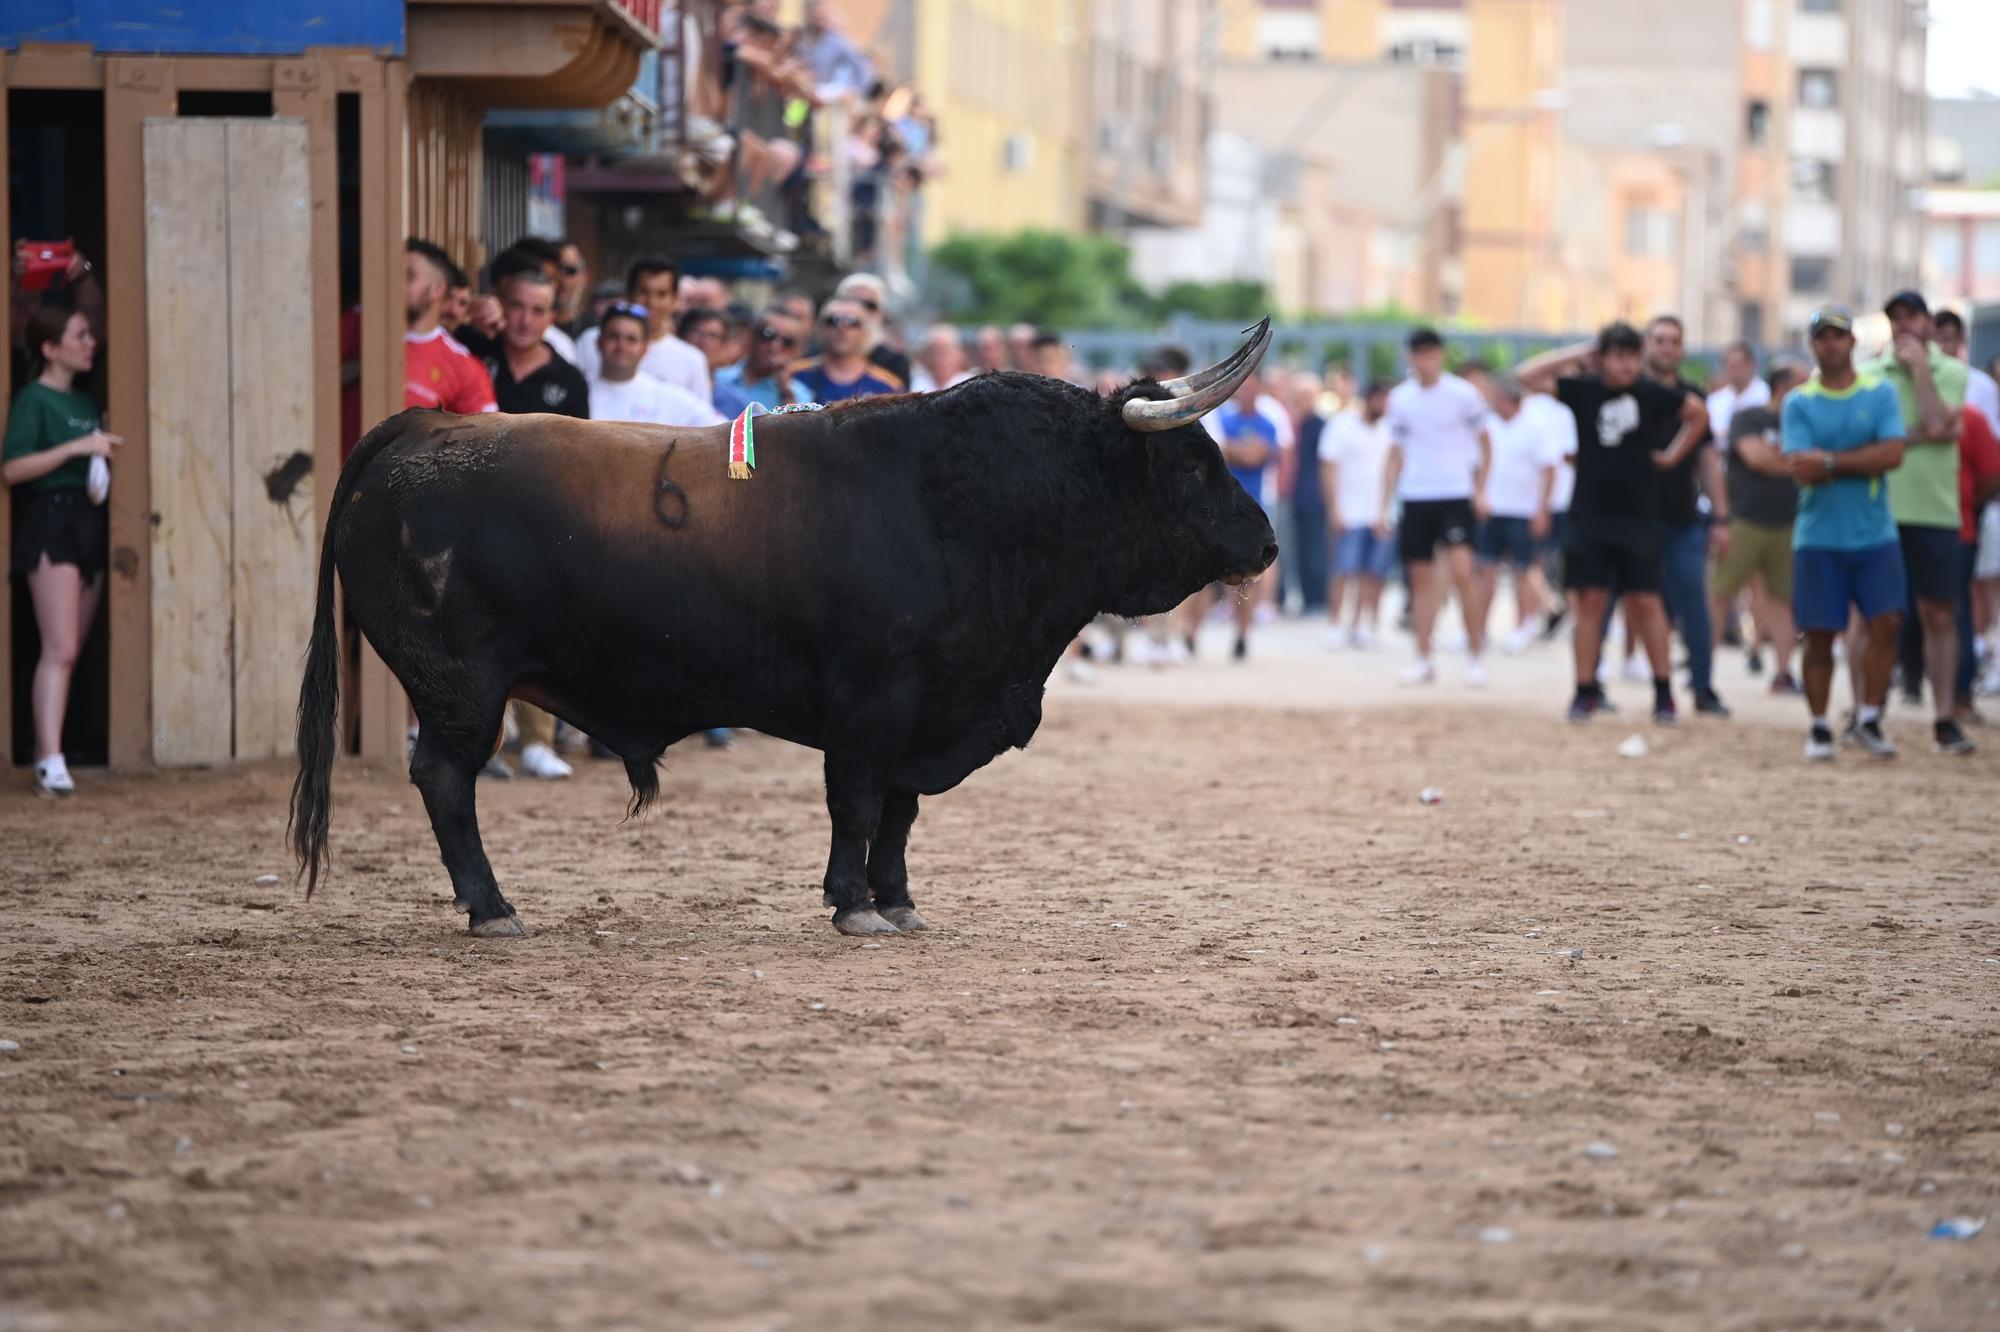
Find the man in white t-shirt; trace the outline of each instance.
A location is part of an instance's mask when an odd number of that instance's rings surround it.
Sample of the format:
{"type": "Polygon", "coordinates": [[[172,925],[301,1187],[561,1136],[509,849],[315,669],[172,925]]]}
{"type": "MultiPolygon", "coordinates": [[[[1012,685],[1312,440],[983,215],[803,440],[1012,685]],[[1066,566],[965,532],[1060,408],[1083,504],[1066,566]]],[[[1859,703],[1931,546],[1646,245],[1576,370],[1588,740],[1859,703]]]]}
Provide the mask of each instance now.
{"type": "Polygon", "coordinates": [[[1383,423],[1389,392],[1387,384],[1370,383],[1355,404],[1335,416],[1327,425],[1320,444],[1320,465],[1333,553],[1328,589],[1328,647],[1369,648],[1378,640],[1380,599],[1396,560],[1395,542],[1374,530],[1382,492],[1382,472],[1390,443],[1383,423]],[[1353,606],[1345,628],[1342,624],[1343,597],[1352,588],[1353,606]]]}
{"type": "Polygon", "coordinates": [[[1557,476],[1564,462],[1564,443],[1539,415],[1526,409],[1524,389],[1509,375],[1490,380],[1488,395],[1494,414],[1487,427],[1491,443],[1491,472],[1486,486],[1489,514],[1481,526],[1478,541],[1482,621],[1487,617],[1497,592],[1502,565],[1512,570],[1518,617],[1516,629],[1505,642],[1506,651],[1517,654],[1541,635],[1550,600],[1539,566],[1539,555],[1552,530],[1552,503],[1557,476]]]}
{"type": "Polygon", "coordinates": [[[702,426],[721,424],[724,419],[711,404],[674,385],[663,382],[639,368],[648,344],[648,323],[645,313],[629,305],[616,305],[606,312],[598,327],[599,372],[589,377],[591,419],[667,425],[702,426]]]}
{"type": "MultiPolygon", "coordinates": [[[[677,306],[677,272],[673,262],[663,259],[640,259],[628,271],[627,302],[646,311],[649,341],[639,368],[658,379],[681,388],[705,402],[714,400],[707,357],[697,348],[675,336],[673,329],[677,306]]],[[[588,379],[597,377],[600,369],[599,330],[588,330],[577,342],[575,363],[588,379]]]]}
{"type": "Polygon", "coordinates": [[[1485,483],[1490,467],[1490,444],[1485,425],[1489,410],[1482,395],[1464,379],[1446,372],[1443,339],[1434,329],[1418,328],[1407,339],[1411,375],[1390,392],[1386,417],[1390,439],[1375,529],[1385,537],[1391,530],[1392,504],[1403,502],[1397,549],[1407,569],[1418,659],[1401,673],[1405,684],[1431,683],[1436,677],[1432,656],[1432,632],[1444,596],[1433,569],[1438,547],[1444,546],[1447,571],[1459,595],[1467,636],[1466,683],[1476,687],[1486,684],[1482,622],[1472,549],[1478,519],[1485,511],[1485,483]]]}
{"type": "Polygon", "coordinates": [[[1719,440],[1727,439],[1729,421],[1737,411],[1768,404],[1770,400],[1768,384],[1758,375],[1755,353],[1748,343],[1739,341],[1725,351],[1722,363],[1723,383],[1707,395],[1706,403],[1710,416],[1714,437],[1719,440]]]}

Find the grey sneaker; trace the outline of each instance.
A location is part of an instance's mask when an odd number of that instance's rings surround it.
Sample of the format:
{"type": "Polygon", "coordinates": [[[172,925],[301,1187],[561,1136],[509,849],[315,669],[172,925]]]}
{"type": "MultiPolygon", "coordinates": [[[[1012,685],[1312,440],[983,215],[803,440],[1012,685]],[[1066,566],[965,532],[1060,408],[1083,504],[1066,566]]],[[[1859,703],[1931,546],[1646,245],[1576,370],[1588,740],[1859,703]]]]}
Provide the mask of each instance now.
{"type": "Polygon", "coordinates": [[[1898,749],[1883,733],[1879,719],[1858,723],[1853,730],[1853,743],[1871,757],[1879,759],[1891,759],[1897,756],[1898,749]]]}

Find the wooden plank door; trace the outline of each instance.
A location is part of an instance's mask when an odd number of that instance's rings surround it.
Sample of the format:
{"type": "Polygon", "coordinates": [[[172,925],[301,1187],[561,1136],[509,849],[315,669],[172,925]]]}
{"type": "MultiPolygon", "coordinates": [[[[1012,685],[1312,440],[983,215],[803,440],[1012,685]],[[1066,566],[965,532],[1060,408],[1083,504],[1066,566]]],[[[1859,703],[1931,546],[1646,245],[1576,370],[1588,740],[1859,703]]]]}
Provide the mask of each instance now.
{"type": "Polygon", "coordinates": [[[303,120],[242,120],[226,121],[228,248],[233,554],[232,561],[234,756],[261,758],[294,753],[298,689],[313,610],[317,556],[314,470],[314,304],[308,130],[303,120]]]}
{"type": "Polygon", "coordinates": [[[151,118],[143,126],[146,226],[149,465],[152,508],[152,637],[153,757],[162,766],[222,762],[233,755],[231,410],[226,135],[218,121],[151,118]]]}
{"type": "Polygon", "coordinates": [[[144,125],[153,555],[153,753],[161,765],[187,765],[291,753],[298,683],[314,603],[317,526],[313,488],[314,336],[315,313],[307,126],[297,119],[157,119],[144,125]]]}

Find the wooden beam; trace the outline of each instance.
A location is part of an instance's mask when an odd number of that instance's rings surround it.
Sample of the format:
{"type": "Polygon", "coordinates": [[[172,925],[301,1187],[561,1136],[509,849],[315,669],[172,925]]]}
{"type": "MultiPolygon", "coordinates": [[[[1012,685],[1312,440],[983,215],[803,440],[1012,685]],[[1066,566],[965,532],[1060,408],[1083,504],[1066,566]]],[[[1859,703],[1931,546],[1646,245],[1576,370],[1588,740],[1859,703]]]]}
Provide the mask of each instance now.
{"type": "MultiPolygon", "coordinates": [[[[407,320],[403,294],[403,242],[406,234],[407,124],[407,68],[402,61],[382,61],[376,87],[360,89],[360,137],[362,292],[362,421],[366,428],[404,409],[404,334],[407,320]]],[[[407,704],[401,687],[372,648],[363,643],[360,689],[361,753],[365,759],[400,764],[404,758],[407,704]]]]}
{"type": "Polygon", "coordinates": [[[276,62],[271,59],[240,55],[225,56],[179,56],[174,62],[174,80],[180,91],[223,92],[250,92],[275,91],[274,68],[276,62]]]}
{"type": "Polygon", "coordinates": [[[18,51],[6,54],[6,87],[22,89],[81,89],[105,86],[105,63],[87,43],[23,43],[18,51]]]}
{"type": "Polygon", "coordinates": [[[170,61],[153,58],[111,58],[106,61],[105,110],[107,348],[108,428],[125,439],[109,504],[109,757],[112,768],[138,768],[152,762],[152,512],[148,393],[149,348],[146,295],[143,121],[148,116],[173,116],[177,104],[170,61]]]}

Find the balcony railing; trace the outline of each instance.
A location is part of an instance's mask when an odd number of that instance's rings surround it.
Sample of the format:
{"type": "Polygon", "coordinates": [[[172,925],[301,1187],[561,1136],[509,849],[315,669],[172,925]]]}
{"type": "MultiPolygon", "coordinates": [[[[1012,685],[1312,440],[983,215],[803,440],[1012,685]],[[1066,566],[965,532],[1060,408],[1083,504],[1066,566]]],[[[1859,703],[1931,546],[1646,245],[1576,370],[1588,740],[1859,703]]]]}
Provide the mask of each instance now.
{"type": "Polygon", "coordinates": [[[665,7],[664,0],[612,0],[613,4],[657,35],[662,31],[661,24],[662,12],[665,7]]]}

